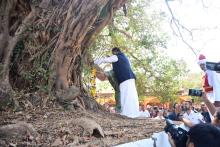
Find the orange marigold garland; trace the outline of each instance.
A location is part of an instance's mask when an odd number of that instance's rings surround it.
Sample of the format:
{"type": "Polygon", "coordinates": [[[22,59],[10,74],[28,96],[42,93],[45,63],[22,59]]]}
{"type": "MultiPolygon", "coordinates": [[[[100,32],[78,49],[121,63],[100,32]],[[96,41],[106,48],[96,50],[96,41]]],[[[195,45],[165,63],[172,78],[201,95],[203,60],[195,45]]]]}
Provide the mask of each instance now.
{"type": "Polygon", "coordinates": [[[90,93],[92,97],[96,97],[96,73],[97,71],[94,67],[91,72],[91,78],[90,82],[91,86],[90,89],[90,93]]]}

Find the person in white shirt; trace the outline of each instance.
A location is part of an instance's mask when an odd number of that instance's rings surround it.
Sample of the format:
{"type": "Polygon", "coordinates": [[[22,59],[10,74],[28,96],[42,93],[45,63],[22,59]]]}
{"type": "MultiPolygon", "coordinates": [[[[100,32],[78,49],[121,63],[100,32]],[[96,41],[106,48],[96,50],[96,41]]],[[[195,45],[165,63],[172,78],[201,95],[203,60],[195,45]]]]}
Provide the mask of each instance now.
{"type": "Polygon", "coordinates": [[[136,78],[131,68],[130,63],[127,57],[121,51],[119,48],[116,47],[112,49],[112,53],[113,55],[109,57],[105,57],[97,60],[96,59],[94,63],[98,65],[104,63],[112,63],[115,76],[119,84],[120,92],[121,112],[120,114],[132,118],[139,117],[140,113],[139,112],[139,105],[138,96],[135,83],[135,78],[136,78]]]}
{"type": "Polygon", "coordinates": [[[184,102],[183,103],[183,111],[185,111],[185,112],[180,118],[180,119],[188,129],[192,127],[197,124],[201,123],[205,123],[204,122],[203,116],[199,113],[193,111],[192,108],[192,102],[190,101],[186,101],[184,102]]]}
{"type": "Polygon", "coordinates": [[[150,117],[150,114],[148,110],[144,108],[146,107],[143,105],[141,105],[140,108],[140,116],[138,117],[150,117]]]}

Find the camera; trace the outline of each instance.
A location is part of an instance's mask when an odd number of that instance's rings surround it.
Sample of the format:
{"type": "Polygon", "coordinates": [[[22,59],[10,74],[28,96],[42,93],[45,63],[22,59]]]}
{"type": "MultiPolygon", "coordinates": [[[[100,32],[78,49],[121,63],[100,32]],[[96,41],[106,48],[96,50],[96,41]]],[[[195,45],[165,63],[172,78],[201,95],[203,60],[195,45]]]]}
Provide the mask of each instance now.
{"type": "Polygon", "coordinates": [[[206,62],[206,69],[214,71],[220,71],[220,63],[210,62],[206,62]]]}
{"type": "Polygon", "coordinates": [[[190,96],[194,96],[201,97],[203,93],[202,90],[194,89],[189,89],[189,91],[188,95],[190,96]]]}
{"type": "Polygon", "coordinates": [[[172,135],[171,136],[175,143],[176,147],[186,147],[186,143],[188,138],[188,132],[185,130],[181,128],[176,126],[171,120],[167,119],[166,120],[166,125],[164,129],[164,130],[167,134],[168,132],[172,135]]]}

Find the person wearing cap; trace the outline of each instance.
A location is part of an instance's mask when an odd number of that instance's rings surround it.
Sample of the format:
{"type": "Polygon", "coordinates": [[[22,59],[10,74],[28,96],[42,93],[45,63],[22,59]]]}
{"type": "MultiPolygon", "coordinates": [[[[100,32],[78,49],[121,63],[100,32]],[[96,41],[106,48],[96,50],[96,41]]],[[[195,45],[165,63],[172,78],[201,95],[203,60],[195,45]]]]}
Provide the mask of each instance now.
{"type": "Polygon", "coordinates": [[[128,59],[125,55],[119,48],[116,47],[112,49],[112,53],[113,55],[109,57],[105,57],[95,60],[94,63],[98,65],[104,63],[112,63],[113,67],[113,71],[117,80],[119,84],[120,93],[121,111],[120,115],[125,115],[125,116],[133,118],[138,117],[140,116],[139,109],[139,105],[138,96],[136,88],[135,81],[136,78],[131,68],[131,67],[130,63],[128,59]]]}
{"type": "Polygon", "coordinates": [[[206,68],[206,58],[205,56],[201,54],[199,57],[198,63],[200,67],[204,72],[205,73],[203,77],[203,87],[204,91],[207,95],[207,96],[212,103],[215,103],[213,104],[217,107],[220,107],[220,75],[214,71],[208,70],[206,68]]]}

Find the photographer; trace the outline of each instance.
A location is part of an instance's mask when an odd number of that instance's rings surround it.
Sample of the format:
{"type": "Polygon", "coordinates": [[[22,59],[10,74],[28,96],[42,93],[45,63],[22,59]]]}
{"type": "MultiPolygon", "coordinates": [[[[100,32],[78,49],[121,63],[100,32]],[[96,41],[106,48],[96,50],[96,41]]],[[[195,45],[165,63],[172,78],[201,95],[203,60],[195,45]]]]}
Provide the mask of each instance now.
{"type": "Polygon", "coordinates": [[[207,97],[206,94],[207,93],[203,93],[202,98],[201,96],[202,99],[205,103],[213,117],[212,122],[211,123],[216,126],[220,128],[220,108],[216,108],[214,105],[214,103],[213,105],[207,97]]]}
{"type": "MultiPolygon", "coordinates": [[[[185,144],[181,145],[181,146],[190,147],[219,147],[220,145],[220,139],[219,141],[220,135],[220,130],[214,126],[210,124],[198,124],[190,128],[190,129],[188,133],[188,139],[185,144]]],[[[168,138],[170,143],[172,147],[178,147],[178,145],[176,145],[175,141],[171,135],[172,134],[168,133],[168,138]]]]}

